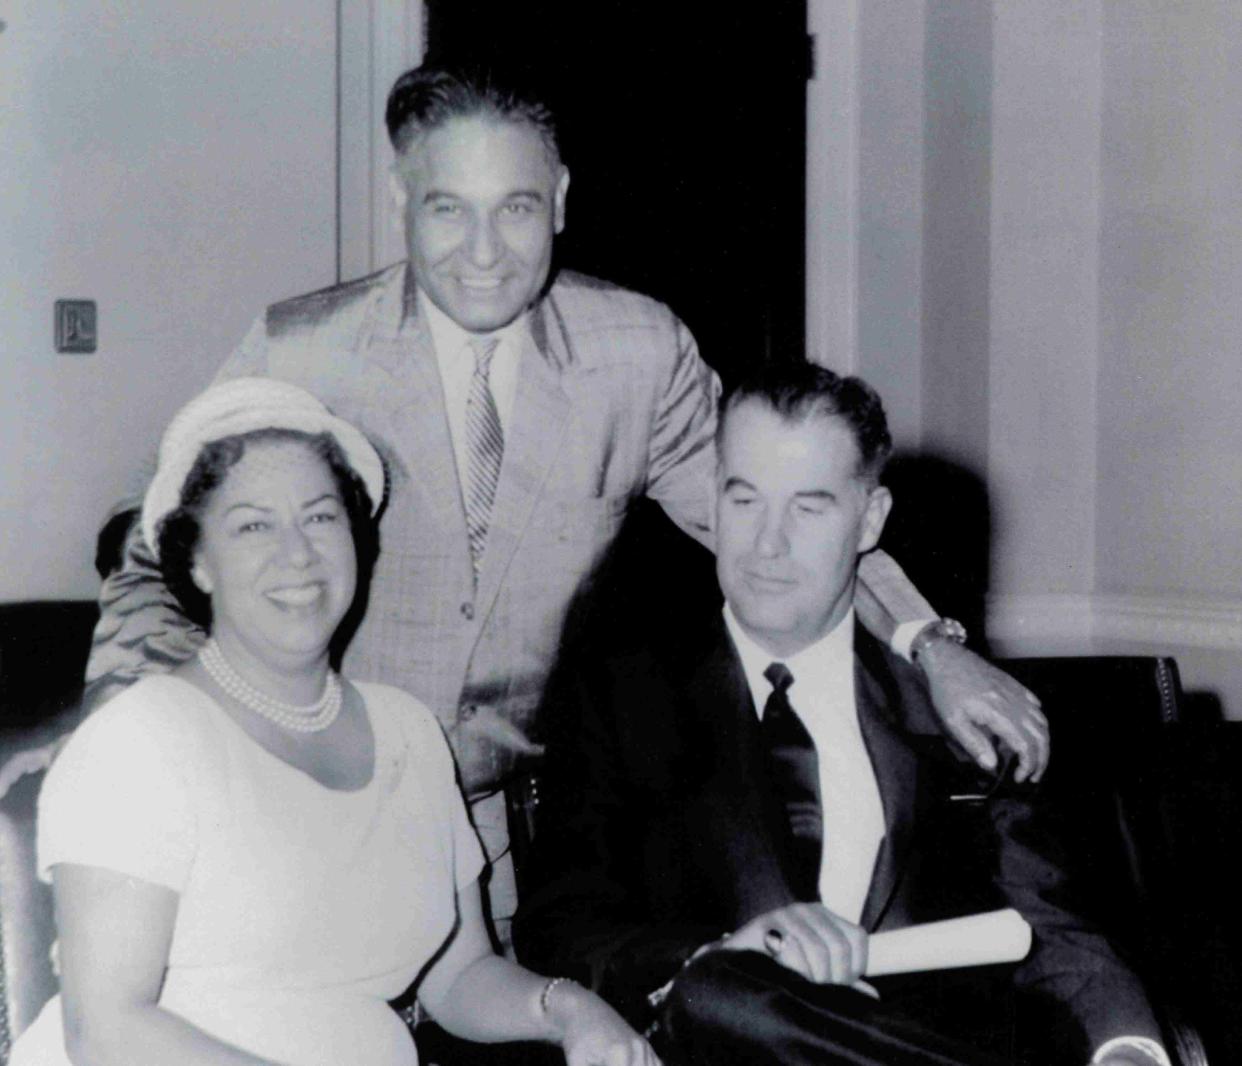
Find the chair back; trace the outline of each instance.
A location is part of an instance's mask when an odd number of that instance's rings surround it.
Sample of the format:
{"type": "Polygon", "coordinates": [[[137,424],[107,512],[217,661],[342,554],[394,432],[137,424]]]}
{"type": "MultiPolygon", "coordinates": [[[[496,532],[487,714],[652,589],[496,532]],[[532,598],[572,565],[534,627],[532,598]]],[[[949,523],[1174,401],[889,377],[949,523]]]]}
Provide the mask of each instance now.
{"type": "Polygon", "coordinates": [[[37,798],[44,776],[41,772],[20,779],[0,801],[0,1063],[7,1063],[12,1042],[34,1019],[44,1004],[59,990],[50,955],[55,933],[50,887],[35,877],[35,829],[37,798]]]}
{"type": "Polygon", "coordinates": [[[1188,941],[1179,934],[1189,905],[1181,880],[1184,845],[1170,830],[1168,812],[1186,765],[1173,766],[1168,755],[1182,740],[1183,695],[1176,663],[1171,657],[1089,657],[1009,659],[998,664],[1041,697],[1051,727],[1052,755],[1044,786],[1056,814],[1064,842],[1078,860],[1079,883],[1088,889],[1093,916],[1138,961],[1162,1021],[1173,1061],[1180,1066],[1207,1066],[1208,1056],[1201,1034],[1207,1017],[1201,997],[1188,993],[1196,964],[1188,941]]]}
{"type": "MultiPolygon", "coordinates": [[[[78,701],[98,609],[93,601],[33,601],[0,604],[0,769],[14,756],[39,749],[70,732],[79,720],[78,701]]],[[[21,778],[0,799],[0,1066],[7,1064],[12,1041],[28,1026],[58,987],[50,956],[55,932],[50,888],[36,879],[35,834],[37,798],[45,775],[41,772],[21,778]]]]}

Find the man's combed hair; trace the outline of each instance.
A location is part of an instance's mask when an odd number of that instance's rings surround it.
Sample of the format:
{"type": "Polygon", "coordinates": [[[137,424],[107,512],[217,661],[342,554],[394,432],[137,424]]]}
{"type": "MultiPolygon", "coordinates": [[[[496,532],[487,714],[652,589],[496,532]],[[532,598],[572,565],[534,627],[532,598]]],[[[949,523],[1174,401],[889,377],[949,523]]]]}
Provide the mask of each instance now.
{"type": "Polygon", "coordinates": [[[892,449],[892,441],[882,403],[876,391],[861,378],[841,375],[819,365],[804,362],[793,364],[767,367],[740,380],[720,401],[717,434],[718,445],[730,412],[745,400],[759,400],[791,424],[817,417],[836,417],[851,428],[860,454],[858,475],[871,483],[877,483],[892,449]]]}
{"type": "Polygon", "coordinates": [[[405,73],[396,81],[388,97],[385,119],[390,141],[398,156],[403,155],[416,139],[456,118],[482,116],[508,122],[529,124],[540,135],[552,161],[559,164],[560,153],[554,117],[549,107],[533,95],[503,81],[493,73],[420,67],[405,73]]]}

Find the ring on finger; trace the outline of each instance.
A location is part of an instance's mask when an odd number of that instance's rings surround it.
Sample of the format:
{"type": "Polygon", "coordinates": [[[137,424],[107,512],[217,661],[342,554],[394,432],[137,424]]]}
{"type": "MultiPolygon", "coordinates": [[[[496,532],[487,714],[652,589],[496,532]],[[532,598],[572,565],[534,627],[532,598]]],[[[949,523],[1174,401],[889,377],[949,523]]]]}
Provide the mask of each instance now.
{"type": "Polygon", "coordinates": [[[769,928],[765,933],[763,939],[763,944],[765,949],[771,956],[776,957],[782,952],[784,945],[785,937],[783,932],[777,928],[769,928]]]}

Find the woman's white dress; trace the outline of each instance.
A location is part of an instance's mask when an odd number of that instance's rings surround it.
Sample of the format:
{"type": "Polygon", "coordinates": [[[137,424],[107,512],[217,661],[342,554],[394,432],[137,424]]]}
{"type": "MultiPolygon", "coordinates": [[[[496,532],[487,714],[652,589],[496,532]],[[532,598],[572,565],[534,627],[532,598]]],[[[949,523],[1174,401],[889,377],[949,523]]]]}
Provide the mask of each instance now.
{"type": "MultiPolygon", "coordinates": [[[[180,897],[161,1005],[226,1042],[289,1066],[360,1064],[413,1066],[418,1060],[405,1024],[386,1003],[407,988],[455,927],[455,892],[477,879],[484,859],[457,787],[450,752],[434,716],[414,698],[389,686],[358,683],[375,736],[375,769],[370,783],[356,791],[331,790],[261,748],[209,696],[177,677],[144,678],[82,724],[52,767],[40,797],[38,836],[39,873],[46,881],[57,862],[101,867],[172,888],[180,897]]],[[[65,1062],[58,997],[49,1004],[13,1050],[12,1066],[65,1062]]]]}

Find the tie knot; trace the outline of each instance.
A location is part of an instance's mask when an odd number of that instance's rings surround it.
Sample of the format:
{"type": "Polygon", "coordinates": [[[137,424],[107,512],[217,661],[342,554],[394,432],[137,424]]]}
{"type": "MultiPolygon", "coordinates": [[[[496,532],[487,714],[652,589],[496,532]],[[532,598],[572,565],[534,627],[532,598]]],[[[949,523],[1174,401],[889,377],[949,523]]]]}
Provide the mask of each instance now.
{"type": "Polygon", "coordinates": [[[774,691],[781,694],[785,693],[792,684],[794,680],[792,673],[783,662],[773,662],[764,670],[764,677],[772,684],[774,691]]]}
{"type": "Polygon", "coordinates": [[[499,338],[493,337],[481,337],[469,340],[468,345],[474,355],[475,363],[475,372],[486,379],[490,370],[490,364],[499,344],[499,338]]]}

